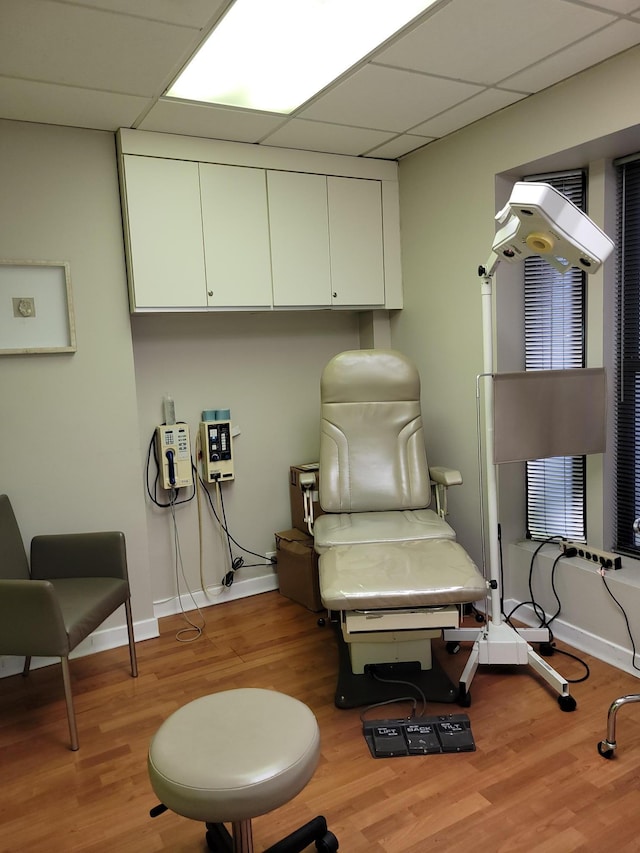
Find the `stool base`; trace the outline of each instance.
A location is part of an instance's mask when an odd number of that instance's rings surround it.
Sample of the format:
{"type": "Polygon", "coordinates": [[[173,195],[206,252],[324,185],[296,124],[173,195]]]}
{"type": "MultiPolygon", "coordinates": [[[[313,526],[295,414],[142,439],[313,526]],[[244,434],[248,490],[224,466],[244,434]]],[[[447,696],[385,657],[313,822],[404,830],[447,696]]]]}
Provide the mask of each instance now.
{"type": "MultiPolygon", "coordinates": [[[[338,839],[328,830],[326,821],[324,817],[318,816],[270,847],[265,853],[302,853],[313,841],[319,853],[335,853],[339,848],[338,839]]],[[[253,853],[253,844],[251,824],[250,820],[232,823],[232,835],[222,823],[207,823],[206,841],[209,850],[213,853],[253,853]]]]}

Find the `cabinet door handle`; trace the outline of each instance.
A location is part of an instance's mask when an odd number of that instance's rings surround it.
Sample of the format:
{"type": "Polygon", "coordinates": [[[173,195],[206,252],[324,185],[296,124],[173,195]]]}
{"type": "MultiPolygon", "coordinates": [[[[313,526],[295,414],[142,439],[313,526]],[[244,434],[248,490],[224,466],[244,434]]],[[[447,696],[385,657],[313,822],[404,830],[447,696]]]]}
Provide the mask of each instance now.
{"type": "Polygon", "coordinates": [[[209,297],[212,297],[213,296],[213,292],[214,291],[210,290],[208,291],[207,292],[209,297]]]}
{"type": "Polygon", "coordinates": [[[332,294],[333,298],[337,298],[337,292],[333,292],[332,294]]]}

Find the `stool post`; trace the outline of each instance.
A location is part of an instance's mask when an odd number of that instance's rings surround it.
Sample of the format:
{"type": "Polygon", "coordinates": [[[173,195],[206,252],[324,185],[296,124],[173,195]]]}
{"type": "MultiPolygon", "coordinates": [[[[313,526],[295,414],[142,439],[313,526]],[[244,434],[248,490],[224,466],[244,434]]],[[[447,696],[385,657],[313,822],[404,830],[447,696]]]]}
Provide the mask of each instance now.
{"type": "Polygon", "coordinates": [[[254,853],[252,828],[251,819],[232,822],[233,848],[233,853],[254,853]]]}

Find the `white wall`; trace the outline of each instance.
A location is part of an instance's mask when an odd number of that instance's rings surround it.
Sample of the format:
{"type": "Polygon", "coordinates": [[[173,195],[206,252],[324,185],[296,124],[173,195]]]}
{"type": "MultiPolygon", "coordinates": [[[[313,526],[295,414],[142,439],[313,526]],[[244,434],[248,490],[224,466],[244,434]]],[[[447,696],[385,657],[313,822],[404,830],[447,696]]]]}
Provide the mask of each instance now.
{"type": "MultiPolygon", "coordinates": [[[[229,529],[239,543],[262,554],[274,550],[274,533],[290,527],[288,466],[318,458],[319,375],[325,362],[340,350],[359,346],[360,315],[346,312],[188,314],[129,316],[114,135],[101,132],[4,121],[0,122],[0,258],[69,261],[78,338],[75,355],[0,356],[0,390],[4,415],[0,450],[1,490],[10,495],[26,546],[35,533],[121,529],[126,533],[136,635],[140,639],[157,633],[157,602],[175,596],[177,585],[170,511],[155,509],[145,494],[145,465],[152,428],[163,421],[162,398],[167,390],[174,395],[178,417],[191,425],[193,443],[202,408],[229,408],[242,433],[236,440],[236,482],[225,486],[224,497],[229,529]]],[[[200,581],[197,508],[195,501],[176,510],[186,584],[195,591],[200,581]]],[[[206,505],[203,513],[205,580],[217,584],[225,567],[219,536],[206,505]]],[[[83,650],[125,641],[124,615],[117,613],[105,625],[106,630],[83,650]]],[[[236,579],[275,579],[271,566],[241,569],[236,579]]],[[[17,661],[0,658],[0,674],[16,671],[17,661]]],[[[372,339],[381,333],[364,325],[372,339]]],[[[254,559],[235,549],[249,564],[254,559]]]]}
{"type": "MultiPolygon", "coordinates": [[[[140,637],[155,630],[150,592],[144,506],[140,484],[141,464],[132,345],[129,322],[114,142],[112,134],[4,121],[0,121],[0,258],[65,261],[70,263],[78,351],[74,354],[16,355],[0,357],[0,397],[3,411],[0,450],[1,490],[10,496],[27,547],[33,534],[112,529],[126,532],[134,616],[140,637]]],[[[124,614],[114,614],[110,623],[124,626],[124,614]]]]}
{"type": "MultiPolygon", "coordinates": [[[[521,176],[552,168],[568,168],[592,165],[597,187],[591,198],[590,214],[604,226],[604,204],[601,185],[602,159],[640,149],[640,102],[631,94],[640,84],[640,49],[635,49],[424,148],[400,162],[401,227],[405,309],[392,319],[392,344],[415,358],[423,378],[423,404],[431,462],[460,468],[466,485],[451,491],[451,521],[461,541],[479,561],[481,548],[475,411],[475,378],[482,370],[480,283],[476,269],[488,259],[495,228],[493,218],[505,190],[503,175],[521,176]]],[[[514,347],[507,339],[521,328],[521,318],[514,313],[519,300],[500,292],[508,275],[503,264],[496,275],[498,346],[497,369],[515,369],[502,357],[514,347]]],[[[505,471],[500,479],[501,520],[509,519],[509,535],[524,536],[523,497],[516,484],[523,481],[505,471]],[[513,507],[519,507],[519,531],[514,530],[513,507]]],[[[591,349],[590,365],[602,363],[602,316],[596,325],[590,320],[591,349]]],[[[590,278],[590,306],[601,313],[606,276],[590,278]]],[[[608,609],[597,629],[605,636],[610,629],[608,609]]],[[[580,602],[581,586],[577,581],[566,593],[580,602]]],[[[603,519],[590,519],[601,536],[603,519]]],[[[640,632],[640,617],[635,618],[640,632]]]]}
{"type": "MultiPolygon", "coordinates": [[[[177,419],[189,423],[193,450],[202,409],[230,408],[234,426],[241,430],[234,440],[235,480],[221,486],[228,527],[233,537],[243,546],[262,555],[275,550],[274,533],[291,528],[288,482],[289,465],[317,461],[319,449],[319,379],[324,364],[338,351],[359,347],[358,315],[350,312],[315,312],[134,315],[132,320],[141,445],[147,449],[155,425],[163,422],[162,399],[167,391],[174,397],[177,419]]],[[[171,512],[147,503],[153,601],[161,601],[177,594],[171,512]]],[[[200,574],[198,515],[196,501],[177,507],[176,516],[186,581],[192,590],[199,588],[200,574]]],[[[219,531],[205,498],[203,532],[205,584],[217,585],[228,569],[226,544],[221,545],[219,531]]],[[[236,575],[237,582],[273,574],[270,567],[242,568],[236,575]]],[[[233,546],[233,556],[243,556],[246,564],[260,561],[233,546]]],[[[167,493],[159,489],[160,502],[167,502],[167,493]]],[[[211,488],[213,503],[217,506],[216,490],[211,488]]],[[[155,465],[152,461],[150,481],[155,475],[155,465]]],[[[222,600],[232,593],[224,590],[222,600]]]]}

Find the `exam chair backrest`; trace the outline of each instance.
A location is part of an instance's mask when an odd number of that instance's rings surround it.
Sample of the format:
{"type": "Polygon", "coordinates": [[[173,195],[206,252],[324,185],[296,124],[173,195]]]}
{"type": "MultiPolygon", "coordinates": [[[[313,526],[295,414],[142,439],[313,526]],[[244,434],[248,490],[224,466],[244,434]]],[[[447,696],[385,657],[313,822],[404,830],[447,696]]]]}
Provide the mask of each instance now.
{"type": "Polygon", "coordinates": [[[320,504],[325,512],[352,513],[426,508],[432,500],[420,404],[420,379],[417,370],[410,360],[397,351],[385,349],[364,349],[341,352],[325,366],[321,379],[320,493],[320,504]]]}

